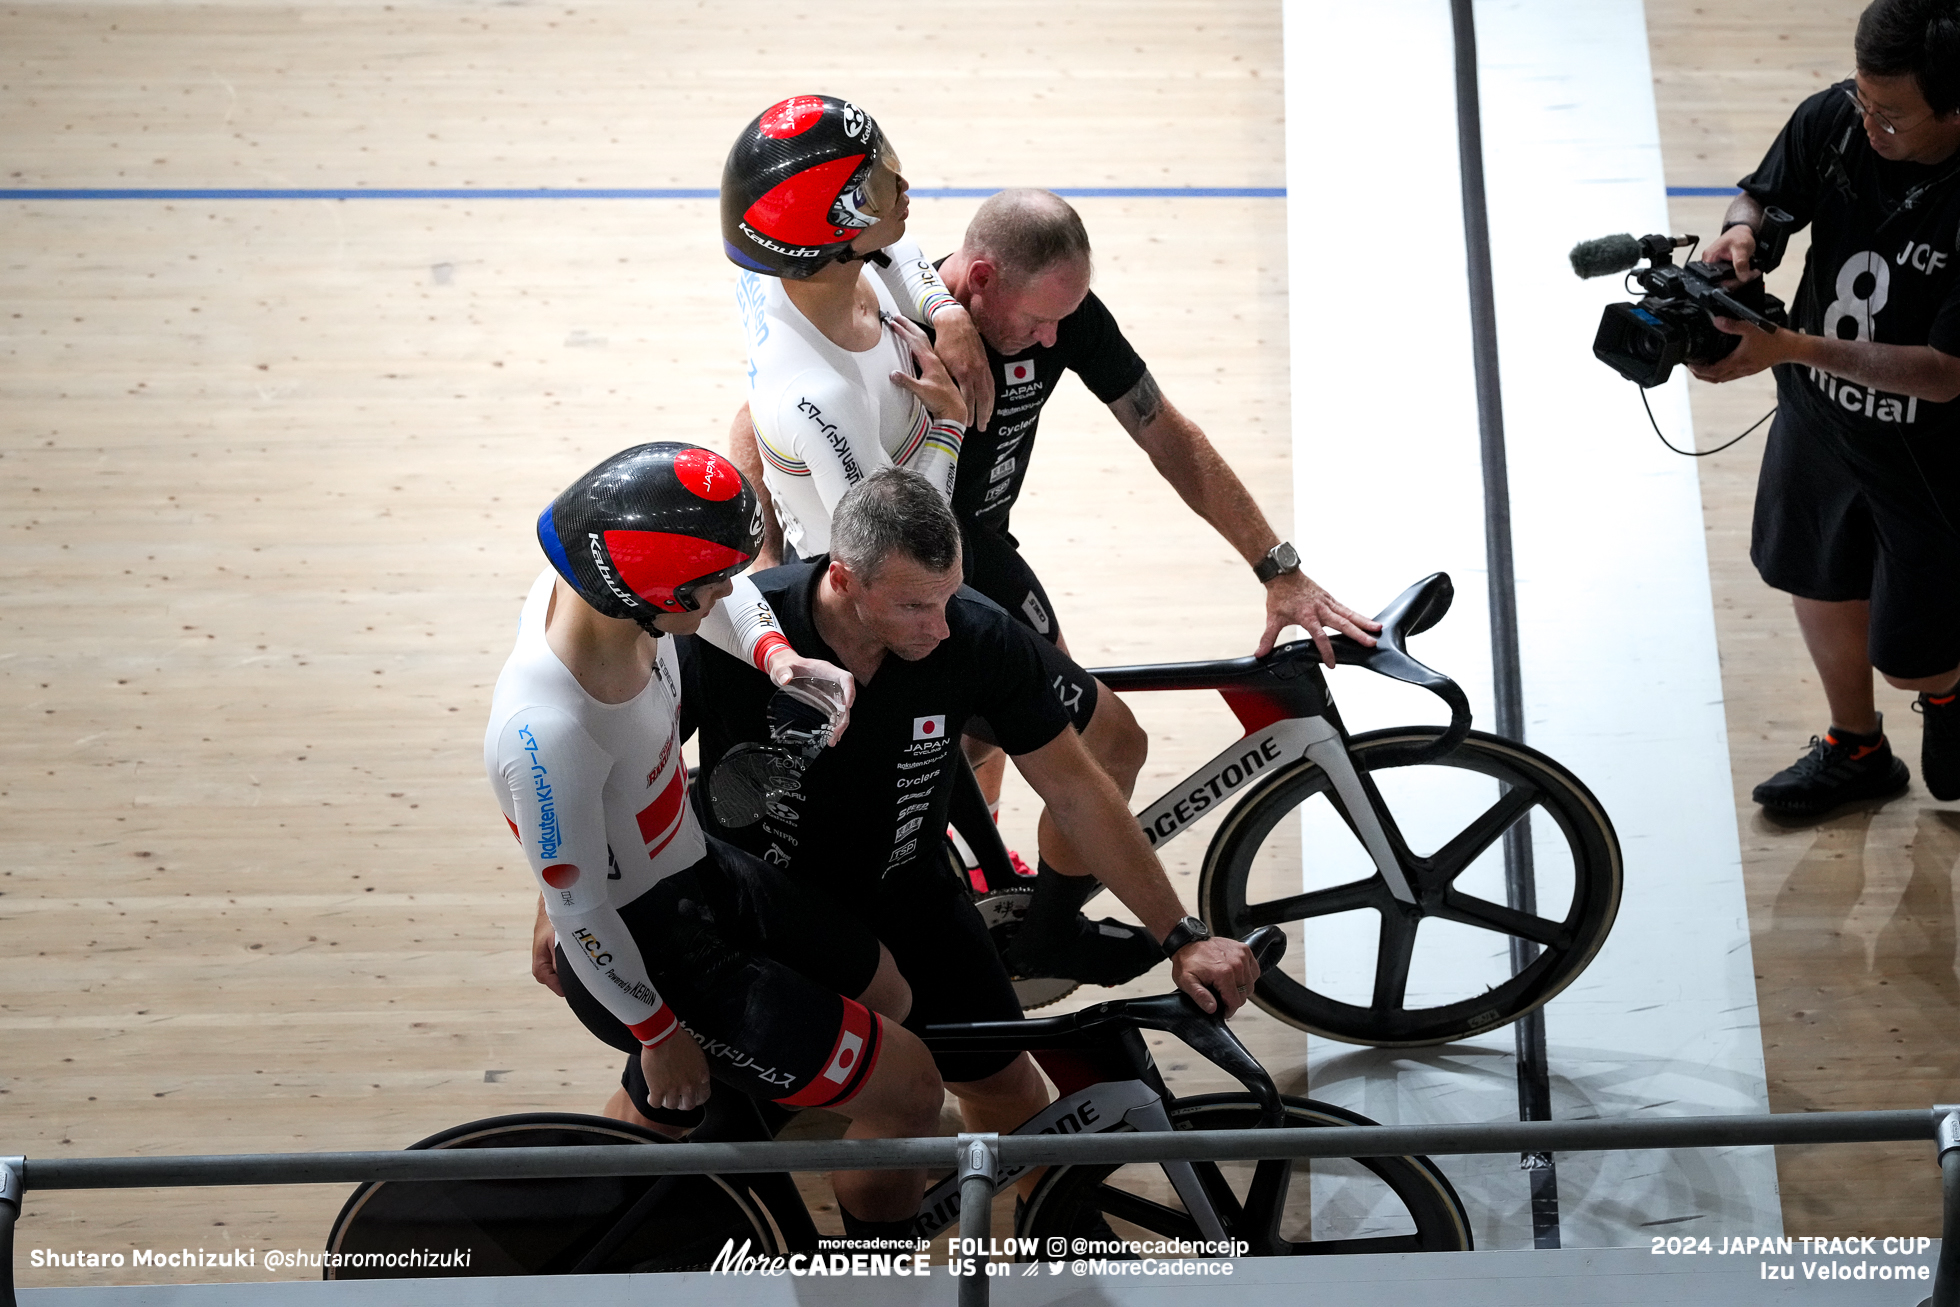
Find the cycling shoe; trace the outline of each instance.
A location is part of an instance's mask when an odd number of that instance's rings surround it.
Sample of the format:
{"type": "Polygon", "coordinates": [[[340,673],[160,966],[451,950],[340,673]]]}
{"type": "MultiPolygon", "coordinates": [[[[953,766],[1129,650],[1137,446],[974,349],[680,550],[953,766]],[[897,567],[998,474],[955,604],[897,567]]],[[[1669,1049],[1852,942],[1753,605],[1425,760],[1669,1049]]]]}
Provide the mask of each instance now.
{"type": "Polygon", "coordinates": [[[1054,932],[1031,948],[1025,944],[1025,932],[1018,934],[1005,951],[1004,962],[1017,978],[1054,977],[1107,986],[1120,985],[1143,974],[1165,960],[1158,942],[1144,929],[1105,918],[1092,920],[1077,912],[1073,930],[1057,939],[1054,932]]]}

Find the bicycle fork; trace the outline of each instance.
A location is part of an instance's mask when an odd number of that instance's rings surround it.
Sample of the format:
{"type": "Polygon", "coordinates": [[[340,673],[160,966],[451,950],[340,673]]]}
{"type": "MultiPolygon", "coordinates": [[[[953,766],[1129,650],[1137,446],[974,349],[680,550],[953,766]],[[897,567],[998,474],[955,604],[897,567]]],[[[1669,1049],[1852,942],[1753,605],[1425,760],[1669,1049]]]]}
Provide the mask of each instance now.
{"type": "Polygon", "coordinates": [[[1323,716],[1286,718],[1245,736],[1195,772],[1178,790],[1166,795],[1138,816],[1139,824],[1153,848],[1164,843],[1251,782],[1303,757],[1318,765],[1328,777],[1347,818],[1395,899],[1413,905],[1417,898],[1395,854],[1374,795],[1355,768],[1340,732],[1323,716]]]}

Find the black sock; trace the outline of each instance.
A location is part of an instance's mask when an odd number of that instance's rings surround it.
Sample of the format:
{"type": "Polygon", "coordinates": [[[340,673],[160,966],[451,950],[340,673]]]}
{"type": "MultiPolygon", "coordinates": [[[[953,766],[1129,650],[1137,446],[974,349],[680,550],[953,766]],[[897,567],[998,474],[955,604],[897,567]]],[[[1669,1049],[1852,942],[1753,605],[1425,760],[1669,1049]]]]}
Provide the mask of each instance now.
{"type": "Polygon", "coordinates": [[[1883,714],[1877,714],[1877,725],[1872,732],[1864,734],[1849,732],[1833,723],[1829,732],[1833,739],[1840,743],[1865,744],[1875,744],[1883,739],[1883,714]]]}
{"type": "Polygon", "coordinates": [[[881,1239],[907,1240],[915,1238],[916,1217],[890,1221],[872,1221],[857,1217],[840,1203],[838,1209],[847,1236],[854,1239],[881,1239]]]}
{"type": "Polygon", "coordinates": [[[1022,921],[1011,946],[1015,953],[1029,957],[1039,957],[1067,947],[1076,937],[1078,916],[1085,902],[1100,884],[1092,875],[1064,876],[1043,860],[1037,859],[1037,876],[1028,913],[1022,921]]]}

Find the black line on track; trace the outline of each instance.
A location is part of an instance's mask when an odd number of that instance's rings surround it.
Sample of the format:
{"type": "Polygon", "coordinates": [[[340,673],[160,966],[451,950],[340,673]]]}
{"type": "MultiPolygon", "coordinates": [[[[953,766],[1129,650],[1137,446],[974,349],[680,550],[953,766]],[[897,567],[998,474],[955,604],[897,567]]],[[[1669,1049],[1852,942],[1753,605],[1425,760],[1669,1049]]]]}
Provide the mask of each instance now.
{"type": "MultiPolygon", "coordinates": [[[[1524,725],[1513,547],[1481,129],[1475,28],[1471,0],[1451,0],[1462,200],[1484,496],[1489,605],[1496,707],[1496,734],[1523,744],[1524,725]]],[[[1520,1120],[1552,1119],[1543,1012],[1537,1009],[1514,1025],[1520,1120]]],[[[1551,1153],[1521,1154],[1520,1165],[1529,1177],[1534,1247],[1560,1247],[1556,1167],[1551,1153]]],[[[1507,830],[1503,841],[1508,905],[1522,911],[1536,911],[1535,879],[1528,817],[1507,830]]],[[[1512,937],[1510,947],[1513,975],[1530,965],[1538,950],[1531,942],[1512,937]]]]}

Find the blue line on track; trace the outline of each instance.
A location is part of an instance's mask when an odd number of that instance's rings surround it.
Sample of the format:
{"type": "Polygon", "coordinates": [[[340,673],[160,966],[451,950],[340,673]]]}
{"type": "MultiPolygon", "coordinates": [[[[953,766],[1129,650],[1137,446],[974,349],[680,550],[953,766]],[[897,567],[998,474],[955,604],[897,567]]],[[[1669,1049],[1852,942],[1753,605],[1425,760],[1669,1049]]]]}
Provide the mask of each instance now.
{"type": "MultiPolygon", "coordinates": [[[[717,198],[717,190],[694,188],[609,188],[301,189],[159,188],[0,189],[0,200],[26,201],[123,200],[171,201],[400,200],[700,200],[717,198]]],[[[1079,198],[1285,198],[1285,187],[1056,187],[1058,195],[1079,198]]],[[[910,192],[916,198],[986,198],[1002,187],[920,187],[910,192]]],[[[1723,197],[1738,194],[1735,187],[1667,187],[1668,197],[1723,197]]]]}

